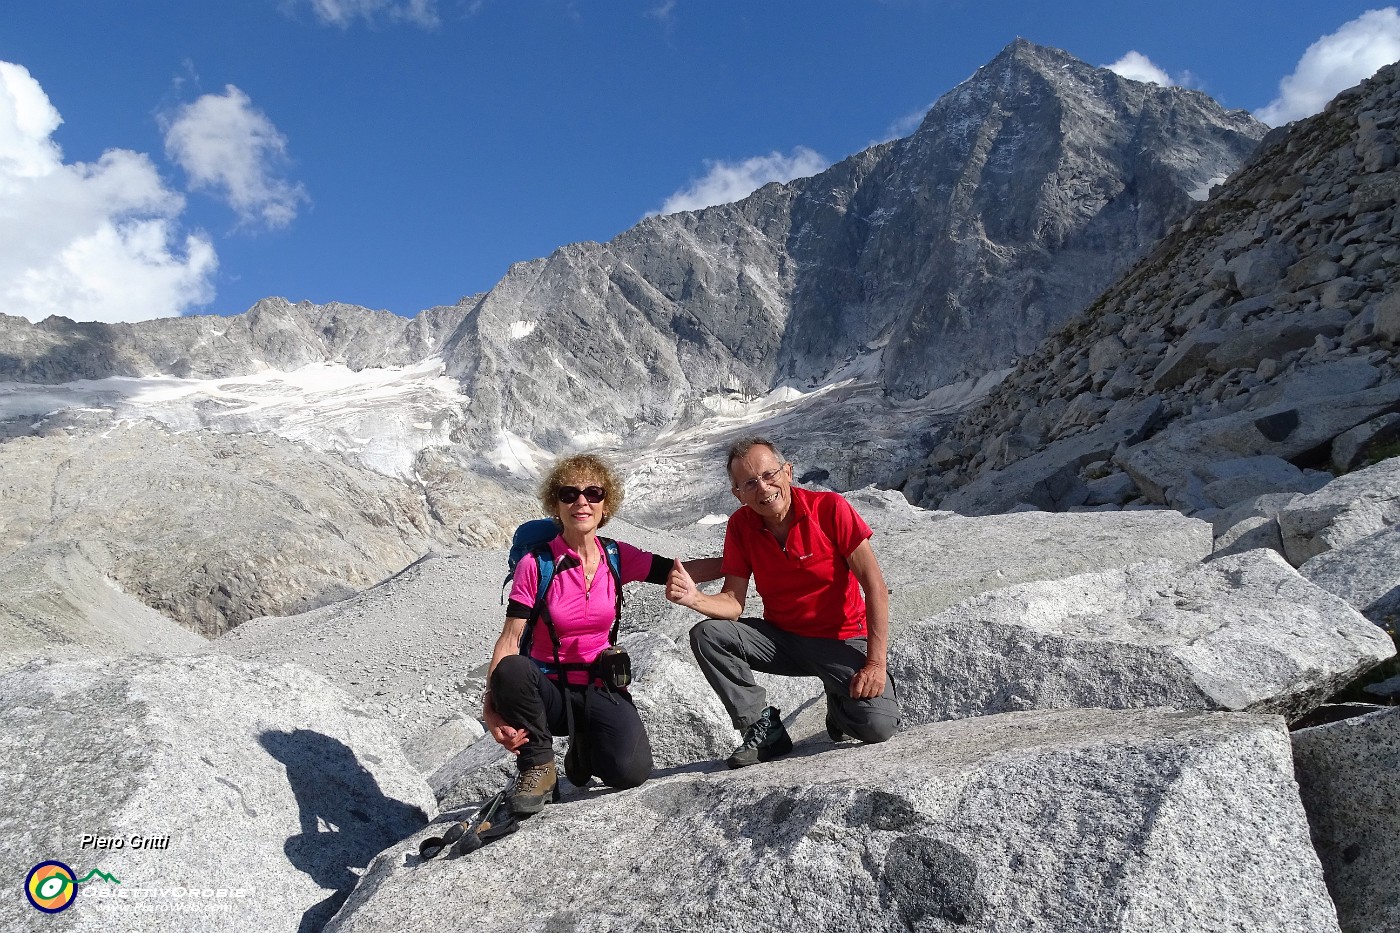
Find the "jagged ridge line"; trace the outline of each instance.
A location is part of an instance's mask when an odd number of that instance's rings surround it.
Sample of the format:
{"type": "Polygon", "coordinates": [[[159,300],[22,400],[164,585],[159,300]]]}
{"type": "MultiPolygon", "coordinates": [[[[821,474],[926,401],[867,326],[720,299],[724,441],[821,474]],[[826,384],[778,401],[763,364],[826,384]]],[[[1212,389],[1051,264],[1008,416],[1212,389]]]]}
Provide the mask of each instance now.
{"type": "Polygon", "coordinates": [[[116,884],[121,884],[120,880],[113,875],[101,871],[95,868],[82,878],[77,880],[74,884],[81,884],[86,883],[92,879],[95,875],[106,881],[116,884]]]}

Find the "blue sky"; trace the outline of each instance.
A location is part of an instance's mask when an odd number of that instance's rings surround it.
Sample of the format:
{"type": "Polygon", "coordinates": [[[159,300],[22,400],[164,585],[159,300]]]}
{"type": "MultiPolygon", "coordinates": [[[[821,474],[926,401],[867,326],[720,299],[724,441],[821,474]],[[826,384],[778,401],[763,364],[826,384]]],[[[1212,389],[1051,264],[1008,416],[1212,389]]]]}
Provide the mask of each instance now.
{"type": "Polygon", "coordinates": [[[128,0],[6,0],[0,17],[0,130],[0,299],[0,312],[39,318],[53,312],[80,319],[132,320],[192,311],[237,314],[264,296],[353,303],[408,314],[490,288],[512,262],[541,257],[566,242],[610,239],[649,212],[742,193],[758,181],[812,172],[884,138],[912,130],[911,119],[1018,36],[1061,48],[1094,65],[1118,63],[1137,74],[1200,88],[1227,105],[1287,118],[1291,101],[1320,100],[1400,55],[1400,15],[1378,3],[1215,0],[1165,3],[921,0],[787,2],[540,0],[128,0]],[[1280,82],[1292,75],[1292,92],[1280,102],[1280,82]]]}

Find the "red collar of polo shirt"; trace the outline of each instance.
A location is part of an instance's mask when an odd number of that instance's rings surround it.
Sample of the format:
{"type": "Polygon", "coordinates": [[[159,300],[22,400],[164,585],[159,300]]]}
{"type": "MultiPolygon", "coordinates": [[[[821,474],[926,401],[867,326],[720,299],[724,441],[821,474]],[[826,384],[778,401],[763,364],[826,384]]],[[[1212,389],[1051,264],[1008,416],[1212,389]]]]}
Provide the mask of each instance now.
{"type": "MultiPolygon", "coordinates": [[[[812,491],[790,484],[790,491],[791,511],[793,522],[789,528],[789,532],[798,521],[808,518],[810,514],[809,501],[815,495],[812,491]]],[[[762,516],[746,503],[739,510],[745,514],[745,520],[765,531],[769,531],[762,516]]]]}

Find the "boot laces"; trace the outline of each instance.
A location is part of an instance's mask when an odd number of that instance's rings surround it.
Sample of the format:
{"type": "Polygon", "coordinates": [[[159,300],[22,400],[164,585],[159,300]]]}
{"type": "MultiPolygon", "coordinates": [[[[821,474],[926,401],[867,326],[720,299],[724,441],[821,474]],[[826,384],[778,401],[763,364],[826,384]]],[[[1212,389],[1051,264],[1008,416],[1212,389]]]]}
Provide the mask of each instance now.
{"type": "Polygon", "coordinates": [[[743,745],[751,747],[759,747],[767,740],[774,729],[774,723],[766,713],[749,726],[745,733],[743,745]]]}
{"type": "Polygon", "coordinates": [[[529,794],[537,791],[548,784],[552,763],[547,763],[530,767],[520,775],[517,787],[518,791],[529,794]]]}

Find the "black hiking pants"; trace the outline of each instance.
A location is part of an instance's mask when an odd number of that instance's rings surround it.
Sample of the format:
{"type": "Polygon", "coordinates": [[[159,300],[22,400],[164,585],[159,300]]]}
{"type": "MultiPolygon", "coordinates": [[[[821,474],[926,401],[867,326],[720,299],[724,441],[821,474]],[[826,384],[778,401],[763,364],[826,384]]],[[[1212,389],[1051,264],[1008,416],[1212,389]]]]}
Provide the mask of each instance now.
{"type": "Polygon", "coordinates": [[[490,686],[496,711],[508,724],[525,730],[530,740],[519,750],[518,769],[522,770],[548,762],[554,757],[553,736],[567,734],[568,726],[565,702],[572,704],[579,762],[594,776],[610,787],[625,788],[640,786],[650,775],[654,762],[648,736],[629,694],[625,690],[613,691],[596,684],[563,686],[546,676],[531,659],[521,654],[502,658],[492,675],[490,686]]]}

